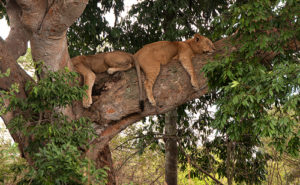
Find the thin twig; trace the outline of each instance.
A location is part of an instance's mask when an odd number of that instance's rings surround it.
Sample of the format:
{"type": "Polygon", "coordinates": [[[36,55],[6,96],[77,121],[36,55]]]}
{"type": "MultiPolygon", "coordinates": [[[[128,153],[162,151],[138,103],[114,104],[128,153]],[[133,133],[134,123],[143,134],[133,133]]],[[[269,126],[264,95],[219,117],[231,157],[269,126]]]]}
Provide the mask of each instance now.
{"type": "Polygon", "coordinates": [[[116,172],[120,172],[118,171],[122,169],[121,168],[127,163],[127,161],[137,154],[139,151],[137,151],[135,152],[126,158],[122,164],[121,163],[120,167],[117,167],[119,168],[114,171],[116,172]]]}
{"type": "Polygon", "coordinates": [[[150,183],[150,185],[153,185],[163,174],[162,172],[155,180],[150,183]]]}

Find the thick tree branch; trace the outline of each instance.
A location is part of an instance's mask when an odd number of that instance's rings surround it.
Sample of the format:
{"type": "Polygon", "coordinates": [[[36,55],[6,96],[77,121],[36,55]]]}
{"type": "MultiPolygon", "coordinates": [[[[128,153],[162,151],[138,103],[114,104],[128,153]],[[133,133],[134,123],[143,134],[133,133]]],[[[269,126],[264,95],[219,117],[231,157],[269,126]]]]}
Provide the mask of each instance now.
{"type": "Polygon", "coordinates": [[[46,15],[41,26],[41,33],[44,33],[48,35],[48,37],[53,37],[51,38],[55,39],[55,37],[59,37],[63,36],[66,31],[76,20],[82,13],[85,8],[87,3],[88,3],[88,0],[67,0],[63,1],[56,1],[50,5],[48,5],[48,10],[46,15]]]}
{"type": "Polygon", "coordinates": [[[31,40],[32,56],[35,61],[43,61],[45,65],[50,69],[55,71],[65,67],[70,67],[70,60],[67,45],[66,33],[68,28],[82,13],[87,3],[87,0],[75,0],[73,1],[69,0],[67,1],[53,1],[53,3],[48,5],[46,13],[39,28],[33,35],[31,40]]]}
{"type": "MultiPolygon", "coordinates": [[[[30,42],[32,50],[32,54],[34,61],[44,62],[46,67],[55,71],[67,66],[67,67],[71,67],[69,63],[70,58],[68,53],[67,44],[66,33],[69,26],[74,23],[77,18],[81,15],[85,7],[89,0],[69,0],[61,1],[41,0],[37,1],[29,0],[16,0],[16,1],[22,11],[17,11],[21,17],[21,23],[31,32],[32,36],[30,39],[30,42]]],[[[15,0],[9,0],[13,2],[15,0]]]]}
{"type": "MultiPolygon", "coordinates": [[[[131,124],[136,122],[147,116],[151,115],[162,114],[167,112],[182,104],[199,97],[207,93],[208,89],[205,77],[200,72],[202,68],[206,63],[214,61],[216,55],[220,56],[229,55],[236,48],[231,45],[229,38],[218,41],[214,43],[216,47],[216,52],[211,55],[202,54],[197,56],[193,59],[193,63],[201,89],[197,91],[194,91],[191,85],[189,76],[179,62],[174,61],[165,66],[163,66],[154,86],[154,96],[157,102],[157,107],[152,107],[146,98],[145,92],[143,92],[145,99],[145,110],[141,113],[139,109],[138,86],[135,68],[125,72],[118,73],[112,76],[108,76],[107,74],[98,74],[93,91],[93,104],[91,108],[87,109],[83,109],[80,102],[78,102],[74,105],[73,110],[78,117],[83,116],[87,116],[93,120],[96,124],[95,128],[100,137],[92,143],[100,150],[117,134],[131,124]]],[[[88,155],[96,157],[96,153],[88,152],[88,155]]],[[[145,77],[142,75],[143,81],[145,77]]],[[[277,55],[271,55],[274,57],[277,55]]]]}
{"type": "MultiPolygon", "coordinates": [[[[205,77],[203,75],[200,71],[205,64],[210,61],[213,61],[215,55],[223,55],[227,53],[230,53],[233,48],[228,42],[226,38],[215,43],[217,50],[213,55],[209,55],[205,54],[196,56],[193,61],[194,66],[201,89],[197,91],[194,91],[190,82],[190,77],[178,61],[174,61],[165,66],[163,66],[154,86],[154,96],[157,102],[157,107],[153,107],[146,98],[145,92],[143,92],[145,100],[145,108],[143,112],[140,112],[139,107],[139,95],[137,78],[135,68],[125,72],[118,73],[110,77],[105,74],[99,74],[97,77],[93,92],[93,104],[91,108],[87,109],[83,109],[81,106],[81,102],[77,102],[74,107],[75,115],[79,117],[82,116],[87,116],[97,123],[96,130],[100,137],[94,141],[95,147],[101,149],[117,134],[131,124],[136,122],[147,116],[152,115],[162,114],[167,112],[182,104],[208,93],[208,88],[205,77]],[[228,45],[228,49],[224,47],[228,45]]],[[[96,157],[96,154],[89,153],[90,156],[96,157]]],[[[143,81],[145,77],[142,75],[143,81]]]]}
{"type": "MultiPolygon", "coordinates": [[[[20,98],[24,98],[26,97],[25,86],[26,82],[31,81],[32,79],[16,62],[14,58],[9,51],[10,50],[4,41],[0,39],[0,71],[2,72],[6,72],[9,68],[10,70],[10,75],[11,76],[7,77],[0,78],[0,89],[3,90],[9,91],[10,88],[12,84],[18,84],[19,93],[15,95],[20,98]]],[[[32,162],[29,156],[24,152],[24,148],[26,145],[26,140],[24,136],[20,133],[11,133],[12,136],[15,142],[17,142],[21,153],[24,158],[25,155],[29,163],[31,163],[32,162]]],[[[14,113],[16,112],[7,112],[6,114],[2,115],[1,116],[7,126],[9,124],[10,120],[14,118],[15,114],[14,113]]],[[[9,101],[6,99],[4,99],[6,108],[9,104],[9,101]]],[[[1,97],[3,97],[3,94],[0,94],[1,97]]]]}
{"type": "Polygon", "coordinates": [[[32,80],[32,79],[16,62],[11,54],[10,49],[3,40],[0,40],[0,71],[3,73],[7,71],[9,68],[10,72],[10,76],[8,77],[4,77],[0,79],[0,89],[5,90],[9,90],[12,84],[16,84],[15,83],[19,85],[19,92],[17,95],[18,97],[25,98],[26,96],[25,90],[25,86],[26,82],[32,80]]]}
{"type": "Polygon", "coordinates": [[[27,43],[30,38],[30,32],[25,28],[21,22],[21,10],[20,8],[14,0],[10,0],[7,4],[6,8],[10,23],[10,32],[8,36],[5,41],[6,44],[9,49],[11,56],[13,56],[13,60],[17,60],[18,58],[26,53],[27,47],[27,43]]]}
{"type": "Polygon", "coordinates": [[[22,22],[27,28],[29,30],[33,33],[39,30],[40,26],[42,22],[47,8],[47,4],[48,4],[46,0],[41,0],[37,1],[31,0],[16,0],[17,4],[21,7],[21,20],[22,22]]]}

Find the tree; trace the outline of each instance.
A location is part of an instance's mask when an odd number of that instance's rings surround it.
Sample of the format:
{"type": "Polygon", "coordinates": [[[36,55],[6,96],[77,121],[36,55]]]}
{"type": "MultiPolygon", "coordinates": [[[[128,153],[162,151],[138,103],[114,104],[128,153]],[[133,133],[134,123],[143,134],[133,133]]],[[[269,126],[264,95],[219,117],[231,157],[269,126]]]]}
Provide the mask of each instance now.
{"type": "MultiPolygon", "coordinates": [[[[200,55],[195,58],[194,65],[199,78],[200,86],[205,87],[206,80],[200,70],[209,61],[219,61],[209,63],[204,69],[208,83],[212,89],[216,89],[221,95],[217,101],[218,109],[212,124],[228,136],[230,140],[237,142],[250,133],[258,144],[262,135],[270,137],[277,149],[297,155],[299,146],[299,134],[292,129],[297,126],[299,112],[296,108],[300,101],[295,89],[299,89],[299,66],[298,57],[299,23],[296,15],[300,7],[295,1],[285,1],[283,5],[267,0],[242,3],[237,2],[224,14],[223,19],[217,20],[221,27],[213,32],[223,32],[230,37],[215,42],[217,52],[212,56],[200,55]],[[278,112],[294,111],[293,120],[285,116],[275,119],[267,113],[275,106],[278,112]],[[236,41],[233,46],[229,41],[233,37],[236,41]],[[234,37],[230,35],[238,30],[234,37]]],[[[104,74],[97,75],[94,98],[98,98],[90,109],[83,109],[79,101],[70,106],[61,111],[71,119],[83,116],[89,117],[94,124],[98,138],[90,142],[92,149],[86,151],[86,156],[95,161],[98,167],[111,164],[109,148],[107,144],[111,138],[129,125],[149,115],[165,113],[179,105],[208,93],[208,87],[195,92],[189,83],[189,78],[179,64],[171,63],[162,69],[161,73],[167,79],[158,78],[154,90],[160,94],[156,99],[161,107],[154,108],[147,104],[144,112],[140,113],[138,106],[138,91],[134,70],[115,75],[111,78],[104,74]],[[160,89],[161,85],[169,88],[173,85],[178,87],[177,91],[164,91],[160,89]],[[103,83],[107,84],[106,92],[101,88],[103,83]]],[[[12,84],[19,83],[19,92],[16,96],[22,99],[27,99],[29,92],[25,87],[26,81],[33,81],[15,62],[17,58],[25,53],[28,40],[30,41],[33,59],[44,62],[41,78],[45,77],[47,73],[46,67],[56,71],[70,65],[66,34],[67,30],[82,13],[88,1],[61,1],[57,2],[39,1],[38,2],[17,0],[11,0],[6,3],[6,11],[12,28],[8,38],[0,41],[0,50],[1,72],[5,72],[9,68],[12,76],[2,78],[0,82],[1,90],[8,91],[12,84]]],[[[14,140],[18,143],[22,154],[31,164],[33,162],[25,149],[28,136],[12,134],[14,140]]],[[[14,115],[25,112],[11,111],[1,116],[8,127],[14,115]]],[[[140,44],[129,41],[129,45],[139,48],[140,44]]],[[[7,108],[10,102],[5,99],[4,103],[7,108]]]]}
{"type": "Polygon", "coordinates": [[[165,136],[166,134],[165,143],[165,180],[167,184],[170,184],[177,185],[177,177],[178,155],[177,138],[176,140],[177,134],[177,110],[175,109],[176,110],[172,110],[165,115],[165,136]]]}

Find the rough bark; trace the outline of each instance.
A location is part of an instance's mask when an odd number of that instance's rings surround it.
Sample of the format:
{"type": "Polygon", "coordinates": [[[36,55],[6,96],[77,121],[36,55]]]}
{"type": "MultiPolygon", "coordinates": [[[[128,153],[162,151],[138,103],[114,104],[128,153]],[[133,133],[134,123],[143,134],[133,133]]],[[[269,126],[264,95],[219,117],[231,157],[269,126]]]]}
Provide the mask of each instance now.
{"type": "Polygon", "coordinates": [[[103,150],[99,151],[98,157],[96,161],[96,167],[99,168],[106,166],[106,167],[110,168],[110,170],[108,174],[108,184],[106,185],[114,185],[116,184],[115,175],[114,171],[112,158],[110,149],[108,145],[106,145],[103,150]]]}
{"type": "Polygon", "coordinates": [[[8,0],[6,9],[10,22],[10,28],[11,30],[8,36],[5,41],[8,48],[9,48],[10,54],[13,58],[15,60],[17,60],[19,56],[24,55],[26,52],[27,46],[27,42],[29,41],[31,34],[24,26],[21,21],[21,13],[20,15],[21,10],[17,3],[14,1],[9,1],[8,0]]]}
{"type": "Polygon", "coordinates": [[[169,185],[177,185],[177,165],[178,155],[177,138],[176,140],[177,132],[177,121],[176,123],[177,116],[177,112],[176,108],[172,110],[165,114],[165,137],[166,135],[165,144],[165,182],[169,185]]]}

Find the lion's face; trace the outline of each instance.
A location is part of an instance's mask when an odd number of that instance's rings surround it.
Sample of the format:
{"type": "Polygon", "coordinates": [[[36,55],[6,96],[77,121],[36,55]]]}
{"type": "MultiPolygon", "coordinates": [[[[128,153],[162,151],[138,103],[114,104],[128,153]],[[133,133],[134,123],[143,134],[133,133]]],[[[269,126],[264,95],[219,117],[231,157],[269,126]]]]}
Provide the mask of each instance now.
{"type": "Polygon", "coordinates": [[[215,49],[215,47],[211,40],[205,37],[198,34],[195,34],[193,40],[190,44],[194,52],[198,54],[205,53],[213,53],[215,49]]]}

